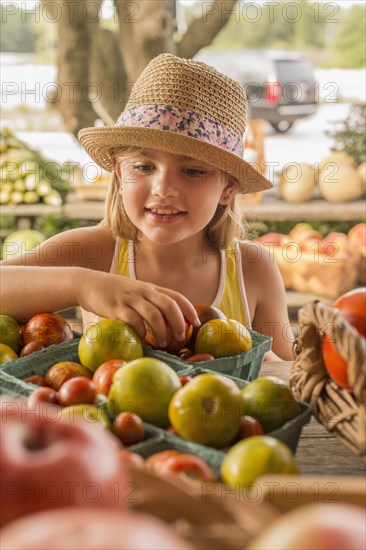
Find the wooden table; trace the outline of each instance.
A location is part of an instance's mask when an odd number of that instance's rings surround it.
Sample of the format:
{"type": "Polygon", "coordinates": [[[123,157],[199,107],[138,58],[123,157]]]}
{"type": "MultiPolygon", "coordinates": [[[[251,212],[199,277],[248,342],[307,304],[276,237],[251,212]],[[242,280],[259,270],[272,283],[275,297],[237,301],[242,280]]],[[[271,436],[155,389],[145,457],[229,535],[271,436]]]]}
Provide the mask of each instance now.
{"type": "MultiPolygon", "coordinates": [[[[361,483],[365,483],[366,464],[355,455],[321,424],[312,416],[308,424],[303,429],[296,453],[296,458],[302,473],[306,475],[335,476],[363,476],[361,483]]],[[[261,376],[277,376],[286,381],[289,379],[292,363],[288,361],[286,362],[264,362],[261,371],[261,376]]]]}

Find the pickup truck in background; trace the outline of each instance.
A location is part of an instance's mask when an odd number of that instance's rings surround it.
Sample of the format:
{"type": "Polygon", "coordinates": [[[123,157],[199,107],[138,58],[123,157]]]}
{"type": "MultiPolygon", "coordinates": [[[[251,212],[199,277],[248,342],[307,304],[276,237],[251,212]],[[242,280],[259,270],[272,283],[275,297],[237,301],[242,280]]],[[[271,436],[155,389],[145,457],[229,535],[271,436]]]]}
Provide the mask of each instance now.
{"type": "Polygon", "coordinates": [[[247,95],[249,107],[249,119],[266,119],[277,132],[285,132],[289,130],[296,120],[313,115],[317,110],[318,96],[313,67],[309,59],[302,52],[274,50],[203,50],[196,55],[195,59],[209,64],[241,83],[245,89],[247,95]]]}

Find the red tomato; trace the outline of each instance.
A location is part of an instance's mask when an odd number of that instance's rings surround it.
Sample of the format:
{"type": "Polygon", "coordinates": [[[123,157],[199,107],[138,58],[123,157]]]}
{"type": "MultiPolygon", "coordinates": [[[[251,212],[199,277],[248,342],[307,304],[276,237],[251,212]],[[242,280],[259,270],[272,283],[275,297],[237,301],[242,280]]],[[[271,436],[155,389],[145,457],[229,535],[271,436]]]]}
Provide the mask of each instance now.
{"type": "Polygon", "coordinates": [[[59,403],[58,398],[58,393],[51,388],[45,387],[40,387],[32,392],[27,399],[27,407],[31,408],[35,408],[39,403],[48,403],[57,404],[59,403]]]}
{"type": "Polygon", "coordinates": [[[45,347],[42,343],[33,341],[25,345],[21,350],[19,357],[21,357],[29,355],[36,351],[39,351],[45,348],[45,347]]]}
{"type": "Polygon", "coordinates": [[[93,404],[96,397],[96,389],[94,383],[86,377],[81,376],[72,378],[64,382],[60,388],[58,394],[58,398],[61,405],[66,406],[81,404],[93,404]]]}
{"type": "Polygon", "coordinates": [[[151,470],[155,471],[155,468],[159,466],[159,464],[166,460],[166,459],[176,455],[181,454],[176,450],[172,449],[168,449],[170,450],[161,451],[150,456],[146,459],[146,466],[150,468],[151,470]]]}
{"type": "Polygon", "coordinates": [[[216,482],[216,477],[213,471],[207,463],[199,457],[192,455],[180,453],[180,454],[166,458],[167,459],[159,463],[155,468],[155,472],[159,475],[164,475],[174,473],[180,474],[204,482],[216,482]]]}
{"type": "Polygon", "coordinates": [[[246,415],[242,417],[240,425],[239,430],[232,444],[234,444],[243,439],[254,436],[259,435],[263,435],[264,431],[261,425],[258,420],[250,416],[246,415]]]}
{"type": "MultiPolygon", "coordinates": [[[[334,307],[339,309],[341,314],[351,325],[355,327],[358,332],[366,338],[366,288],[359,288],[351,291],[343,295],[334,303],[334,307]]],[[[330,377],[341,387],[347,389],[351,389],[348,378],[348,367],[347,362],[338,352],[333,343],[337,337],[337,329],[331,337],[324,336],[322,346],[322,353],[325,366],[330,377]]]]}
{"type": "Polygon", "coordinates": [[[96,387],[97,392],[108,396],[109,391],[113,380],[114,373],[120,368],[129,362],[122,359],[113,359],[101,364],[95,371],[92,379],[96,387]]]}
{"type": "Polygon", "coordinates": [[[191,376],[187,375],[179,375],[179,378],[181,382],[182,387],[189,382],[192,378],[191,376]]]}
{"type": "Polygon", "coordinates": [[[144,423],[140,417],[134,413],[130,412],[121,412],[115,419],[113,423],[113,431],[115,435],[119,438],[123,445],[128,446],[141,442],[143,440],[145,433],[144,423]]]}
{"type": "Polygon", "coordinates": [[[72,330],[68,322],[64,318],[59,315],[50,313],[45,313],[36,315],[30,319],[25,328],[22,336],[24,344],[34,341],[42,344],[47,347],[53,344],[57,344],[65,341],[72,340],[74,337],[72,330]]]}

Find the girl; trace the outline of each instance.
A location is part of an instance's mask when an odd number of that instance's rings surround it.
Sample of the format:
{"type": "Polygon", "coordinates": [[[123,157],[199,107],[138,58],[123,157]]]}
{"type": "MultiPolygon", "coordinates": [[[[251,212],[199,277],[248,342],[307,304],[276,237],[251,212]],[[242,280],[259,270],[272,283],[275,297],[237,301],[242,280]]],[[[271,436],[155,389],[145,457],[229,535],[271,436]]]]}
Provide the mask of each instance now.
{"type": "Polygon", "coordinates": [[[247,106],[245,95],[240,85],[203,63],[164,54],[152,60],[135,83],[129,101],[114,127],[86,128],[79,133],[81,143],[92,158],[102,167],[114,173],[106,202],[106,216],[98,226],[64,232],[48,240],[36,249],[3,264],[1,312],[22,321],[40,312],[62,310],[78,305],[82,308],[84,325],[102,317],[122,319],[134,326],[141,337],[146,333],[146,323],[152,327],[158,345],[165,347],[167,330],[164,317],[178,339],[184,339],[185,318],[196,327],[200,324],[193,304],[211,304],[218,307],[229,317],[273,337],[273,350],[266,358],[292,359],[292,348],[284,289],[278,269],[265,249],[255,243],[242,240],[244,232],[235,214],[234,202],[237,194],[267,189],[272,186],[259,172],[243,160],[243,136],[245,131],[247,106]]]}

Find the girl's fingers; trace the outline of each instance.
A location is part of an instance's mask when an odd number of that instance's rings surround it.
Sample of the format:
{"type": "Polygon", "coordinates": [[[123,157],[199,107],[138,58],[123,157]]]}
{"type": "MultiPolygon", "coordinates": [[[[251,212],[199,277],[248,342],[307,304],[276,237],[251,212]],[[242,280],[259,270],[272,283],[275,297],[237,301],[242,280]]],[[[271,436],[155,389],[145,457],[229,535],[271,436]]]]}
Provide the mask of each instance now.
{"type": "MultiPolygon", "coordinates": [[[[200,324],[196,311],[193,306],[185,297],[178,293],[167,289],[161,289],[161,291],[152,293],[152,294],[149,298],[160,310],[164,317],[166,322],[171,328],[176,339],[179,340],[184,340],[186,332],[186,317],[187,322],[195,326],[199,326],[200,324]]],[[[155,325],[150,325],[154,333],[156,334],[155,325]]]]}
{"type": "Polygon", "coordinates": [[[154,334],[156,341],[157,345],[161,347],[165,347],[167,343],[167,328],[166,323],[164,319],[164,314],[158,306],[147,300],[139,298],[135,300],[133,307],[134,309],[144,321],[144,325],[145,329],[144,334],[145,336],[146,330],[145,324],[149,326],[154,334]]]}
{"type": "MultiPolygon", "coordinates": [[[[168,289],[163,289],[174,301],[178,306],[183,316],[187,321],[187,322],[195,327],[199,327],[201,324],[196,310],[193,305],[186,297],[179,293],[175,291],[168,289]]],[[[183,324],[183,333],[186,327],[183,324]]]]}
{"type": "Polygon", "coordinates": [[[117,315],[113,315],[112,318],[117,318],[129,324],[133,328],[140,338],[144,337],[146,333],[146,329],[144,321],[140,314],[133,308],[126,307],[121,310],[117,312],[117,315]]]}

